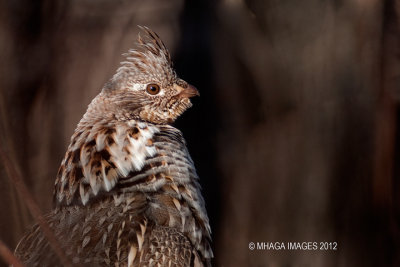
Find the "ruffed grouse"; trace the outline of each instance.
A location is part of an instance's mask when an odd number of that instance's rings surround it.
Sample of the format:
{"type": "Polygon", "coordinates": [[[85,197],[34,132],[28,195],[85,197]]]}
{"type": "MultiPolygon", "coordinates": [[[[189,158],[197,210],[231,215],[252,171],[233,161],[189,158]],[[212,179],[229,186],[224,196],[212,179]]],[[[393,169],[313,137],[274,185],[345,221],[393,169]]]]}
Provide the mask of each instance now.
{"type": "MultiPolygon", "coordinates": [[[[56,207],[45,217],[70,263],[82,266],[209,266],[213,256],[210,246],[210,227],[195,168],[187,149],[181,132],[170,124],[191,105],[189,98],[199,94],[196,89],[178,77],[173,69],[169,52],[156,33],[143,26],[145,36],[137,38],[139,49],[131,49],[126,55],[126,59],[113,77],[92,101],[71,138],[71,142],[59,169],[55,183],[54,202],[56,207]]],[[[61,266],[60,262],[37,224],[22,239],[16,249],[15,255],[28,266],[61,266]]]]}

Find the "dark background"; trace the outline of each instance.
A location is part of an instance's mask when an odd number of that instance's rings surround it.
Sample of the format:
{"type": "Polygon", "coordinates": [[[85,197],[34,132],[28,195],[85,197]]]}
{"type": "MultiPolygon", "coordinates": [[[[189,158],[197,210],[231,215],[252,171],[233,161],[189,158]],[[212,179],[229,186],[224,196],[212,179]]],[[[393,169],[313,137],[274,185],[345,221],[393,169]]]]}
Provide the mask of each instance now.
{"type": "MultiPolygon", "coordinates": [[[[121,54],[134,47],[139,25],[149,26],[159,34],[171,51],[177,72],[184,79],[197,87],[202,95],[175,125],[183,132],[200,177],[212,226],[215,266],[400,266],[400,110],[400,1],[396,0],[265,0],[173,1],[76,0],[0,1],[0,144],[14,162],[43,212],[51,210],[53,184],[56,173],[74,129],[90,101],[113,74],[122,58],[121,54]],[[251,242],[317,241],[338,241],[338,251],[250,251],[247,245],[251,242]]],[[[22,198],[17,193],[2,164],[0,170],[0,239],[12,249],[33,220],[22,198]]]]}

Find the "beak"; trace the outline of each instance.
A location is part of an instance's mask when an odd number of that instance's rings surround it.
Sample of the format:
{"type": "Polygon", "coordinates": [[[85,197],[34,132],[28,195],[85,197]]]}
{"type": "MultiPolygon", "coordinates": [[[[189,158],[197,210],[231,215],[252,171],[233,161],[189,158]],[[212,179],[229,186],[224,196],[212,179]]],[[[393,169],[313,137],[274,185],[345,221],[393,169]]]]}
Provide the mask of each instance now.
{"type": "Polygon", "coordinates": [[[196,96],[200,96],[199,92],[198,91],[194,86],[190,85],[189,84],[186,88],[180,87],[182,86],[175,85],[176,89],[179,91],[178,96],[182,97],[183,98],[190,98],[196,96]]]}

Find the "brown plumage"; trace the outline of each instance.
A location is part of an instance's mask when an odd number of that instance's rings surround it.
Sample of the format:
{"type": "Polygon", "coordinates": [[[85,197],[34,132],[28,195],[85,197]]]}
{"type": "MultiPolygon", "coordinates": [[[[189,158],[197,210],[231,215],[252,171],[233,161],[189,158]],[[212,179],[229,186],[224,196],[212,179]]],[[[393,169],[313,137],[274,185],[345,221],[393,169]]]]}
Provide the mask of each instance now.
{"type": "MultiPolygon", "coordinates": [[[[181,132],[169,124],[191,106],[189,98],[199,94],[195,88],[177,77],[173,69],[170,56],[165,46],[157,35],[144,26],[145,38],[139,37],[139,50],[130,50],[117,72],[90,104],[87,111],[77,126],[56,178],[54,197],[55,208],[45,217],[70,262],[83,266],[209,266],[213,256],[210,246],[210,228],[196,172],[181,132]]],[[[60,261],[36,224],[20,241],[15,253],[27,266],[60,266],[60,261]]]]}

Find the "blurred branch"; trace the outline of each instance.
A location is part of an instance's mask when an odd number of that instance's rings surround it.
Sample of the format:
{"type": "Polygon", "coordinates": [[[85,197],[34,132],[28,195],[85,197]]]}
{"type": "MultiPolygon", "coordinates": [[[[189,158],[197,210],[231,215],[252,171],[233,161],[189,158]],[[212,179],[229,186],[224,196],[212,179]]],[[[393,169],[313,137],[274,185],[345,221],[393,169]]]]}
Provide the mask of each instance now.
{"type": "Polygon", "coordinates": [[[13,265],[13,267],[23,267],[24,265],[17,259],[6,245],[0,240],[0,255],[3,259],[4,261],[10,265],[13,265]]]}
{"type": "Polygon", "coordinates": [[[4,165],[9,178],[14,185],[21,196],[24,200],[29,210],[39,225],[44,235],[47,239],[50,245],[59,258],[63,266],[73,266],[63,252],[61,247],[53,232],[45,220],[39,207],[23,181],[23,180],[13,163],[4,151],[2,146],[0,146],[0,158],[4,165]]]}

